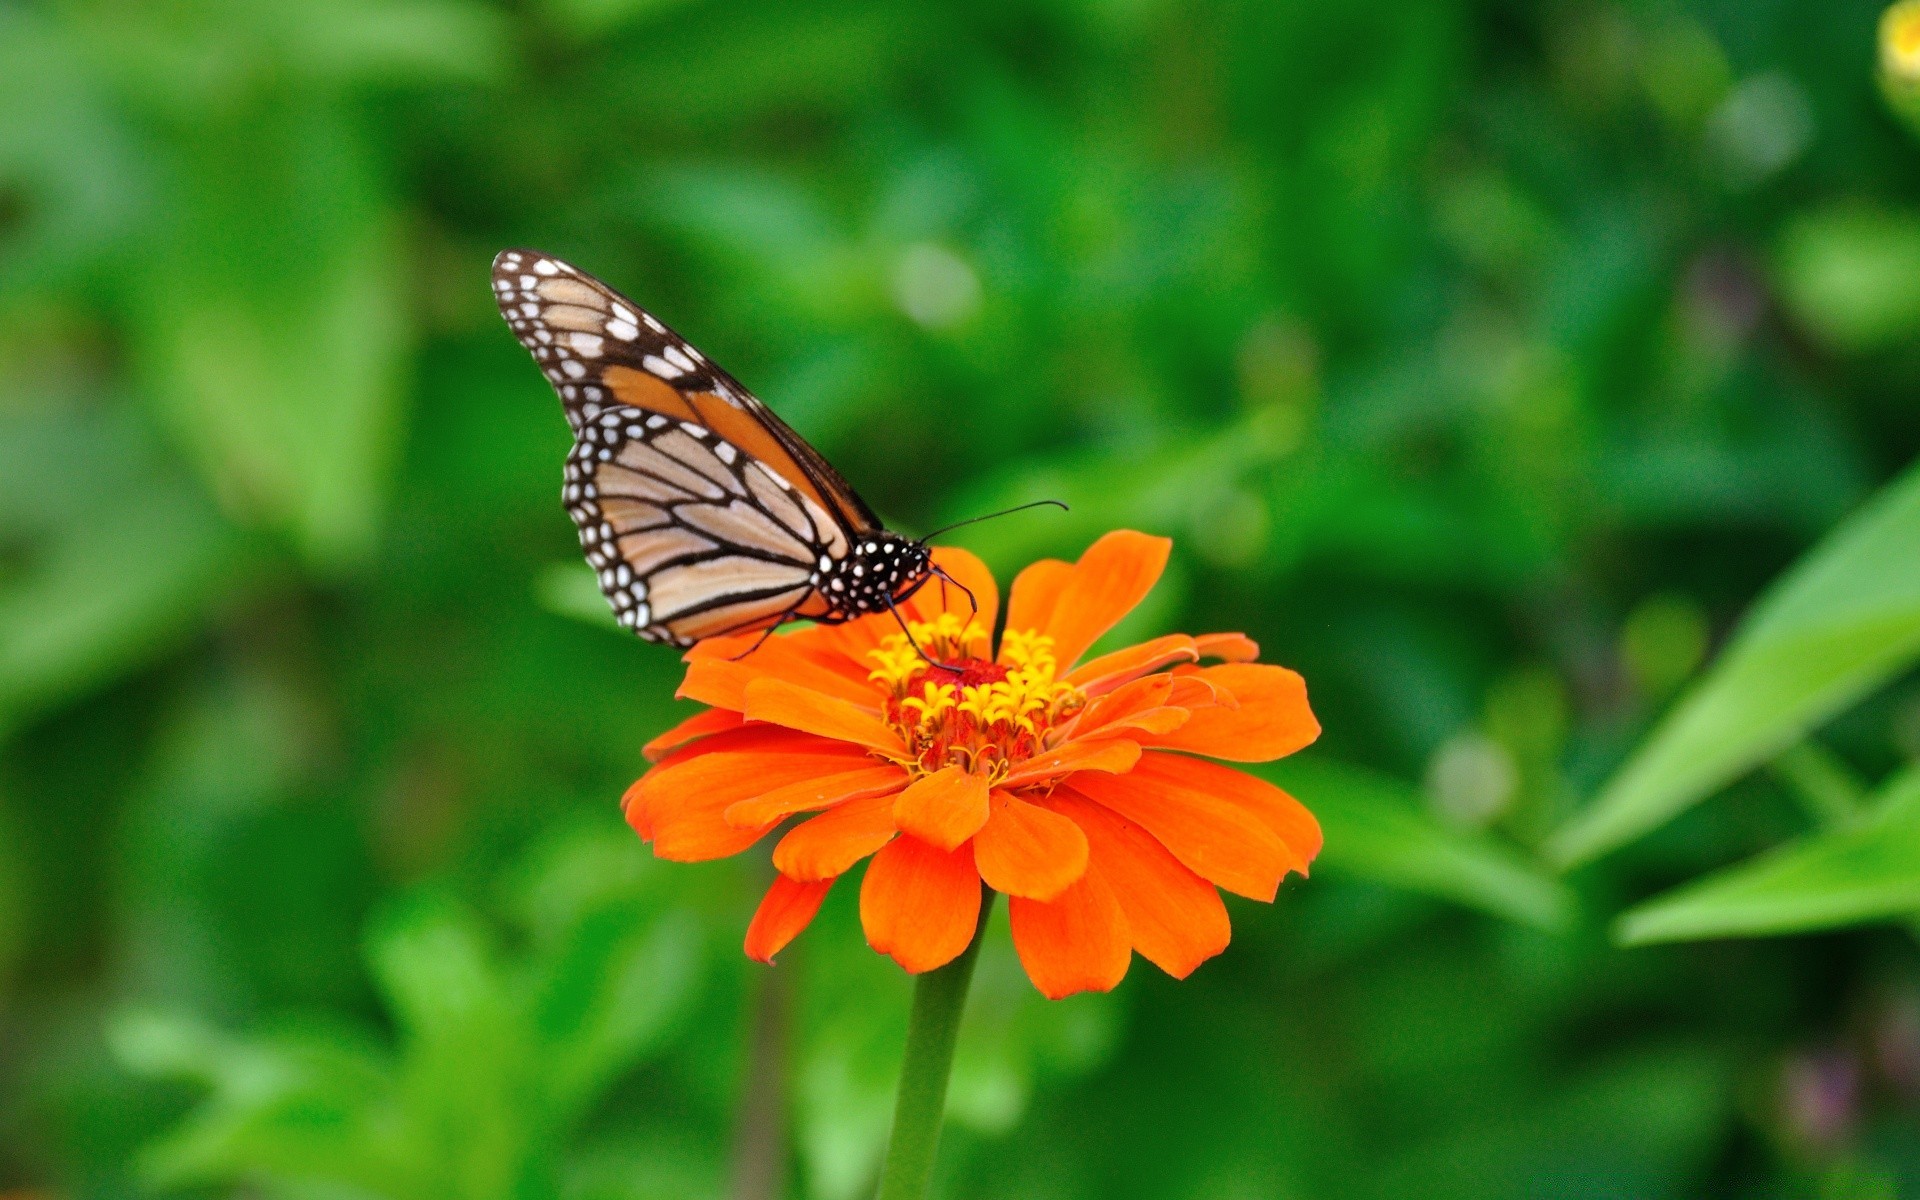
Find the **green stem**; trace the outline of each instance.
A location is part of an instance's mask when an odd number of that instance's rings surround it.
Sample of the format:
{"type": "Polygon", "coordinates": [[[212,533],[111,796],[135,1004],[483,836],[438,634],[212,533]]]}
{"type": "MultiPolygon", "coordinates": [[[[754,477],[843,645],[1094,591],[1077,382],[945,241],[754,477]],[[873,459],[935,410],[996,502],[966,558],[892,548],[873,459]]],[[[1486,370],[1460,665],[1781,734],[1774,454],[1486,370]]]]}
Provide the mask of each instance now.
{"type": "Polygon", "coordinates": [[[996,893],[984,888],[978,924],[971,944],[952,963],[918,976],[908,1027],[892,1130],[882,1172],[877,1200],[921,1200],[926,1195],[935,1160],[957,1034],[984,929],[996,893]]]}

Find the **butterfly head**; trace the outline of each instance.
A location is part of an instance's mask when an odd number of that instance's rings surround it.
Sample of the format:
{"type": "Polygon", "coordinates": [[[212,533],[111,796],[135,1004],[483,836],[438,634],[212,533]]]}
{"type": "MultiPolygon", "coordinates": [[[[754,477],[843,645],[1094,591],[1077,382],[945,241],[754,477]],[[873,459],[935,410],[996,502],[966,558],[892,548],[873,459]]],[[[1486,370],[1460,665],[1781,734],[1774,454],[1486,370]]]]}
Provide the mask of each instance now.
{"type": "Polygon", "coordinates": [[[928,577],[931,571],[930,548],[922,542],[913,541],[884,530],[860,536],[820,582],[821,589],[839,612],[852,616],[881,612],[909,597],[928,577]]]}

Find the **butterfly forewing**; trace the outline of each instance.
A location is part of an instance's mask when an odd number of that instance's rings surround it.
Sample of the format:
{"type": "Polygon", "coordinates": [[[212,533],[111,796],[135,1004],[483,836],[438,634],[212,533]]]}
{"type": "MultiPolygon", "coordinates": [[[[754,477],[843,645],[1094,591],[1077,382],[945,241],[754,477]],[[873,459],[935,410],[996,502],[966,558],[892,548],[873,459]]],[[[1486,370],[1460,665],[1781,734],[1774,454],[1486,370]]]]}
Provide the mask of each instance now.
{"type": "Polygon", "coordinates": [[[793,617],[836,623],[892,608],[926,581],[932,570],[927,546],[889,532],[832,467],[761,402],[652,315],[571,265],[537,252],[509,249],[495,259],[492,284],[502,313],[559,394],[576,440],[567,462],[564,498],[591,564],[620,621],[649,639],[686,646],[705,637],[773,627],[793,617]]]}
{"type": "Polygon", "coordinates": [[[502,313],[559,393],[576,440],[566,466],[564,498],[591,565],[620,622],[652,640],[687,646],[701,638],[769,626],[791,617],[829,618],[835,606],[817,590],[822,573],[848,556],[851,539],[883,532],[870,510],[819,455],[750,393],[650,314],[572,266],[533,251],[504,251],[494,262],[493,287],[502,313]]]}

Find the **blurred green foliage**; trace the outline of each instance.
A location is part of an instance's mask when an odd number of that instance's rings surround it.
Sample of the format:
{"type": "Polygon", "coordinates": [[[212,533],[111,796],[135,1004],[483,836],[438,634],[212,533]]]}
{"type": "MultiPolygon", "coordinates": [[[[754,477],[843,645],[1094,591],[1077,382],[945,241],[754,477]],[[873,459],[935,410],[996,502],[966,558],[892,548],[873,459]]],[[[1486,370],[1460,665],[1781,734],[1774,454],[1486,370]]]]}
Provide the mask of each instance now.
{"type": "Polygon", "coordinates": [[[1920,827],[1920,625],[1920,168],[1906,43],[1877,46],[1870,0],[1419,0],[1397,5],[1071,0],[1026,5],[718,4],[657,0],[32,0],[0,8],[0,1182],[45,1197],[720,1197],[759,1160],[797,1196],[849,1200],[870,1187],[904,1023],[908,981],[862,945],[849,886],[771,973],[738,954],[765,861],[658,865],[617,818],[642,742],[676,716],[674,656],[615,633],[586,585],[557,495],[566,434],[554,400],[491,310],[485,266],[510,243],[564,253],[660,312],[777,406],[905,531],[1042,495],[1074,504],[965,531],[1001,574],[1125,524],[1177,539],[1168,579],[1121,633],[1243,628],[1308,677],[1327,736],[1273,773],[1322,813],[1330,841],[1313,879],[1270,908],[1237,903],[1231,950],[1180,984],[1140,963],[1115,995],[1041,1002],[993,927],[963,1037],[940,1187],[951,1197],[1888,1196],[1920,1192],[1920,827]]]}

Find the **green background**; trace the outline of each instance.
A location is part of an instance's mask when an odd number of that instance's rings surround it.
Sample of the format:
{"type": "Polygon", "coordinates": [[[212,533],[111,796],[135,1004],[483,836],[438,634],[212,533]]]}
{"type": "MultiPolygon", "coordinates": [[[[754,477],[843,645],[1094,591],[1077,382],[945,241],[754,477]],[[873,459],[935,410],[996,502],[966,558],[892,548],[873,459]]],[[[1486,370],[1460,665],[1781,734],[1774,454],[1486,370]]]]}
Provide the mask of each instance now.
{"type": "Polygon", "coordinates": [[[1272,907],[1233,902],[1234,945],[1182,984],[1139,961],[1116,993],[1046,1004],[1022,978],[1001,922],[991,930],[963,1042],[938,1187],[949,1198],[1883,1197],[1920,1192],[1920,925],[1920,797],[1901,769],[1920,755],[1920,476],[1891,485],[1920,450],[1920,147],[1875,89],[1875,4],[1857,0],[877,3],[663,0],[70,0],[0,6],[0,1193],[416,1199],[864,1196],[884,1134],[910,981],[862,945],[848,886],[771,974],[738,952],[766,863],[658,864],[618,817],[643,742],[675,719],[676,656],[612,630],[557,499],[567,431],[555,400],[491,306],[486,265],[508,244],[560,253],[661,314],[812,438],[901,531],[1048,495],[1074,504],[965,531],[1001,575],[1124,525],[1175,538],[1168,578],[1122,633],[1242,629],[1307,678],[1326,736],[1278,773],[1327,823],[1325,856],[1272,907]]]}

